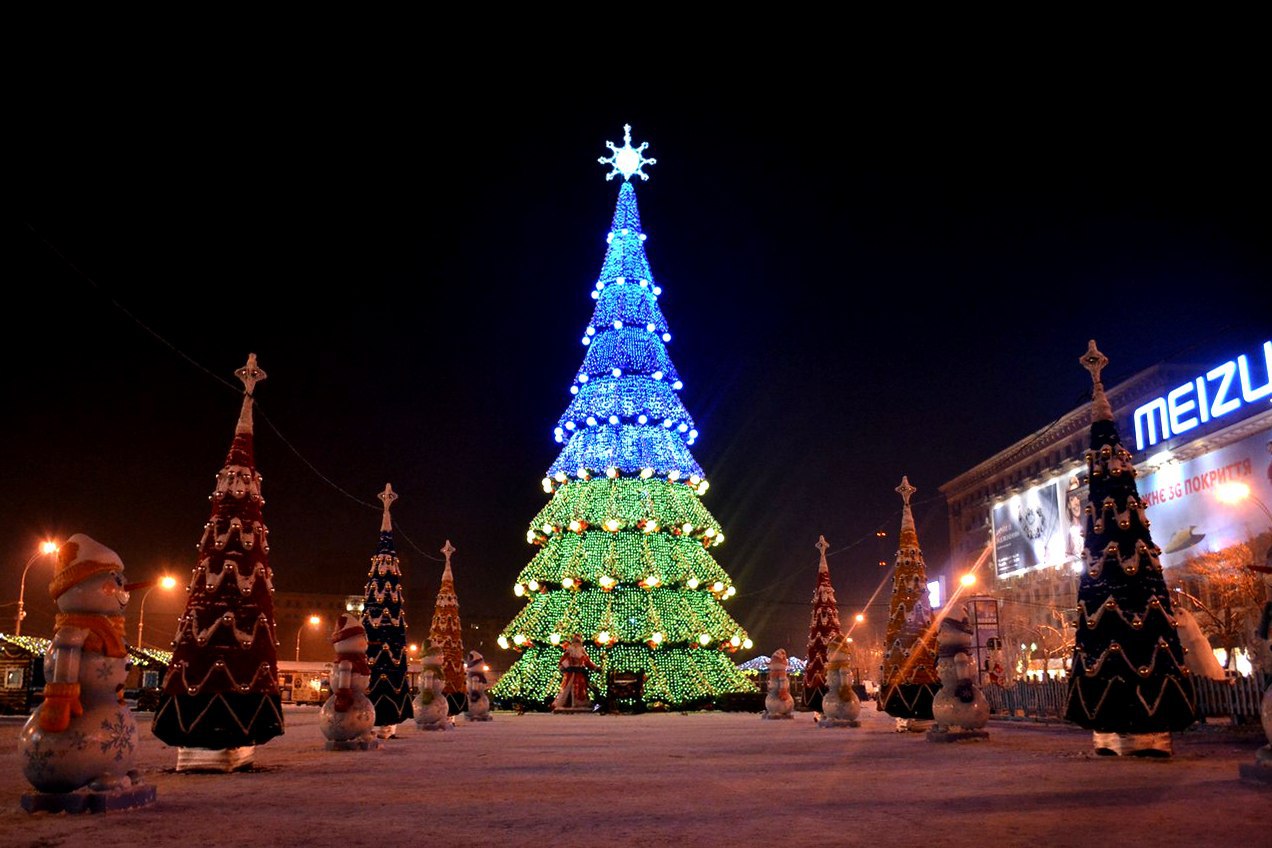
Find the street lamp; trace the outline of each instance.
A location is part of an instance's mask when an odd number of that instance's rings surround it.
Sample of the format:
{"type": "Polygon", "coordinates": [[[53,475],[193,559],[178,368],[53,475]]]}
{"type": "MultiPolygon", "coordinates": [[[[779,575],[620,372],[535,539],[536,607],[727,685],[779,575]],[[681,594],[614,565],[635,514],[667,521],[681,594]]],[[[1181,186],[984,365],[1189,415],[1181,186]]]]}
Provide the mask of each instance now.
{"type": "MultiPolygon", "coordinates": [[[[295,661],[300,662],[300,642],[304,627],[304,623],[302,623],[297,632],[295,648],[295,661]]],[[[308,618],[307,623],[313,627],[321,623],[321,617],[315,614],[311,614],[308,618]]]]}
{"type": "Polygon", "coordinates": [[[36,560],[44,556],[55,553],[59,550],[59,545],[51,541],[43,541],[40,546],[39,551],[28,560],[24,568],[21,576],[20,589],[14,631],[14,637],[21,635],[21,623],[25,617],[24,602],[25,580],[29,569],[36,560]]]}
{"type": "Polygon", "coordinates": [[[168,575],[164,575],[159,578],[148,582],[148,587],[142,596],[139,606],[139,617],[138,621],[136,646],[139,648],[143,647],[144,609],[144,605],[147,597],[154,588],[162,588],[166,590],[170,590],[175,586],[177,581],[174,577],[168,575]]]}

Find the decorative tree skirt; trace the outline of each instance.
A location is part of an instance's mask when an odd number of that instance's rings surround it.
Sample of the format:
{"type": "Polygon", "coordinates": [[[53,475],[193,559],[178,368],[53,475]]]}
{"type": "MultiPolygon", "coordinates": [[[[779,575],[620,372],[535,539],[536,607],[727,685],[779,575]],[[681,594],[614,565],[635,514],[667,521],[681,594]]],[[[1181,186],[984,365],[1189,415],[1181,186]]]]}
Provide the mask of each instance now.
{"type": "Polygon", "coordinates": [[[45,812],[56,813],[101,813],[142,807],[155,802],[157,793],[156,787],[144,784],[135,784],[129,788],[109,791],[83,790],[65,793],[37,792],[22,794],[20,801],[22,808],[31,813],[45,812]]]}

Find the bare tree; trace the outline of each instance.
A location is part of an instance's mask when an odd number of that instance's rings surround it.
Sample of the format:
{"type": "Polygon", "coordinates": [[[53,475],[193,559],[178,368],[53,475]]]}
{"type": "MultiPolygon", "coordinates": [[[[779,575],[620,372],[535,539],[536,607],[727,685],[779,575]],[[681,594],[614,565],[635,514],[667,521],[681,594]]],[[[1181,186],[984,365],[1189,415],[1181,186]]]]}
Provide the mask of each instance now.
{"type": "Polygon", "coordinates": [[[1199,554],[1187,559],[1184,564],[1167,572],[1168,585],[1176,594],[1176,599],[1182,599],[1194,613],[1201,628],[1212,646],[1225,649],[1229,668],[1236,648],[1253,649],[1259,642],[1256,632],[1264,606],[1268,599],[1268,590],[1262,575],[1249,565],[1253,562],[1253,552],[1249,543],[1239,543],[1219,551],[1199,554]]]}

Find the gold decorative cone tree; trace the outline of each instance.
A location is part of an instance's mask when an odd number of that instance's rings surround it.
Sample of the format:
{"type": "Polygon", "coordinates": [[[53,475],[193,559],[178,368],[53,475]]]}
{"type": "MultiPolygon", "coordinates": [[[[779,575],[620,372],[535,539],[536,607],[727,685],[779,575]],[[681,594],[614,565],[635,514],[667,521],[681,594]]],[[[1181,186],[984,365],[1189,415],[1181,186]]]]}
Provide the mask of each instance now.
{"type": "Polygon", "coordinates": [[[211,513],[198,546],[199,558],[191,578],[186,606],[177,623],[173,654],[152,723],[154,736],[178,749],[178,769],[206,767],[226,771],[250,764],[254,747],[285,732],[278,681],[271,569],[268,560],[268,531],[263,520],[261,478],[254,465],[252,409],[254,387],[267,376],[251,353],[245,366],[235,373],[246,388],[235,433],[224,467],[217,474],[211,513]]]}
{"type": "Polygon", "coordinates": [[[732,582],[709,552],[724,539],[720,526],[700,502],[708,483],[688,448],[699,434],[677,393],[683,386],[666,349],[672,335],[657,303],[660,294],[647,261],[632,175],[648,179],[642,168],[655,162],[643,156],[647,143],[633,149],[628,125],[622,147],[607,143],[613,155],[600,159],[623,177],[601,270],[592,295],[597,305],[581,340],[587,351],[570,389],[574,397],[556,426],[556,439],[565,445],[542,483],[552,499],[531,524],[526,539],[540,550],[517,577],[514,590],[527,604],[500,635],[498,643],[521,654],[489,693],[496,702],[546,710],[559,689],[563,648],[578,633],[598,668],[588,681],[602,700],[609,700],[608,680],[614,673],[640,680],[639,699],[625,686],[630,708],[658,706],[693,710],[733,694],[757,691],[729,657],[739,646],[751,647],[746,633],[722,605],[735,593],[732,582]]]}
{"type": "Polygon", "coordinates": [[[932,698],[941,687],[936,670],[936,642],[932,612],[928,601],[925,563],[919,543],[910,504],[910,498],[916,490],[905,476],[896,490],[903,499],[902,522],[894,569],[888,621],[885,634],[885,650],[877,708],[897,718],[900,724],[911,722],[929,722],[933,719],[932,698]]]}
{"type": "Polygon", "coordinates": [[[456,550],[448,539],[441,550],[444,555],[445,563],[431,624],[429,638],[430,646],[441,650],[443,658],[443,675],[445,682],[443,693],[449,696],[459,696],[460,702],[466,694],[466,676],[460,616],[451,563],[451,556],[456,550]]]}
{"type": "Polygon", "coordinates": [[[842,633],[835,593],[829,574],[826,551],[829,546],[822,535],[816,545],[820,553],[817,581],[812,600],[812,609],[804,672],[804,703],[811,709],[820,710],[822,697],[826,689],[827,660],[830,642],[842,633]]]}
{"type": "Polygon", "coordinates": [[[1108,361],[1092,339],[1080,362],[1090,373],[1093,381],[1093,409],[1088,452],[1089,492],[1082,559],[1084,568],[1078,588],[1078,621],[1065,718],[1092,731],[1095,750],[1102,755],[1171,756],[1171,732],[1185,729],[1196,721],[1194,683],[1187,666],[1160,560],[1160,549],[1152,540],[1145,508],[1138,495],[1131,453],[1123,446],[1100,376],[1108,361]]]}
{"type": "Polygon", "coordinates": [[[408,677],[407,628],[400,562],[395,549],[390,508],[398,496],[388,483],[378,496],[384,504],[378,546],[372,558],[364,591],[364,601],[361,621],[368,638],[367,654],[371,671],[371,679],[367,694],[375,709],[375,727],[391,732],[393,726],[414,715],[408,677]]]}

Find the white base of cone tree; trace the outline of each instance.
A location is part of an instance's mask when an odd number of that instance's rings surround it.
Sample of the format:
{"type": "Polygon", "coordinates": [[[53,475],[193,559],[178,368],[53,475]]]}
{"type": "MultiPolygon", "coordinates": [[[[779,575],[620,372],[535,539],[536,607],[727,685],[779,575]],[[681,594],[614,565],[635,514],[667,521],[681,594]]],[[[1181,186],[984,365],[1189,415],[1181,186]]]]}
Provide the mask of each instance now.
{"type": "Polygon", "coordinates": [[[227,749],[213,749],[178,747],[177,771],[196,771],[231,772],[252,765],[256,745],[227,749]]]}
{"type": "Polygon", "coordinates": [[[1172,737],[1169,732],[1130,734],[1093,732],[1093,743],[1096,755],[1108,756],[1168,757],[1173,755],[1172,737]]]}

